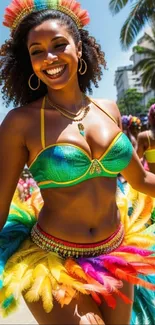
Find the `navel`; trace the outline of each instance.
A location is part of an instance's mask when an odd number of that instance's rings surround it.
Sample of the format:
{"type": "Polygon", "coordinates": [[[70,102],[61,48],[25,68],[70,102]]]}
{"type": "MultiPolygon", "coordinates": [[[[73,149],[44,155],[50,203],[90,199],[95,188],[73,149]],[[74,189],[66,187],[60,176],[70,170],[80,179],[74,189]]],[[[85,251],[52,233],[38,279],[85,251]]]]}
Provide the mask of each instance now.
{"type": "Polygon", "coordinates": [[[94,234],[96,230],[96,228],[90,228],[89,230],[90,234],[94,235],[94,234]]]}

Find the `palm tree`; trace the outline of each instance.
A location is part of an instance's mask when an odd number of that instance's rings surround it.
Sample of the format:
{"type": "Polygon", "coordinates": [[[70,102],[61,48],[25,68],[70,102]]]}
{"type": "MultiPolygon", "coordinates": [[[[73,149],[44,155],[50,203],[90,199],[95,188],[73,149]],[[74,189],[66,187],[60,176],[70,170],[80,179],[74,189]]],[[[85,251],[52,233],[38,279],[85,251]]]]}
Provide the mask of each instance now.
{"type": "Polygon", "coordinates": [[[144,34],[145,39],[148,43],[148,46],[143,47],[138,45],[133,48],[134,52],[134,53],[138,53],[141,57],[138,63],[135,65],[133,70],[136,71],[141,71],[141,79],[143,87],[147,88],[148,87],[155,89],[155,27],[153,27],[152,30],[152,35],[150,35],[147,33],[144,34]]]}
{"type": "Polygon", "coordinates": [[[124,8],[127,4],[131,3],[131,11],[121,30],[120,37],[120,41],[123,49],[128,49],[130,45],[131,45],[138,34],[142,29],[145,25],[147,23],[155,19],[155,1],[153,0],[110,0],[109,6],[110,10],[112,13],[114,15],[120,12],[120,10],[124,8]]]}

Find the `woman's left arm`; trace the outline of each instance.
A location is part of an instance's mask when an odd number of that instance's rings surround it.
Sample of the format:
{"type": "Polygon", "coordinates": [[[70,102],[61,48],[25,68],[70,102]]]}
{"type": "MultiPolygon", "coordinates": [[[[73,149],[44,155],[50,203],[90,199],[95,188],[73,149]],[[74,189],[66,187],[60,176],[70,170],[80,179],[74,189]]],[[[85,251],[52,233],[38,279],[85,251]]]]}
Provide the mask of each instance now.
{"type": "Polygon", "coordinates": [[[152,197],[155,197],[155,174],[152,173],[145,170],[142,165],[137,154],[133,148],[133,154],[130,162],[128,166],[122,171],[121,172],[122,175],[131,186],[136,190],[143,193],[148,195],[152,197]]]}

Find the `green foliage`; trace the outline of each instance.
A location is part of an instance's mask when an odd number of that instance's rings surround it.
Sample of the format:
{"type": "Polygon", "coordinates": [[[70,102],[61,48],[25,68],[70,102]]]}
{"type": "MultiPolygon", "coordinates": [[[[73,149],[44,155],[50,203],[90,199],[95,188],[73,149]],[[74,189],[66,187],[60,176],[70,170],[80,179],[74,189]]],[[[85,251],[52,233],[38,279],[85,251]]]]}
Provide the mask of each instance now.
{"type": "Polygon", "coordinates": [[[139,54],[143,54],[143,52],[144,48],[138,45],[137,45],[133,47],[133,51],[138,53],[139,54]]]}
{"type": "Polygon", "coordinates": [[[136,115],[145,111],[145,107],[143,106],[142,106],[141,102],[143,98],[143,94],[137,91],[137,89],[133,88],[126,90],[126,91],[123,97],[119,100],[117,104],[118,104],[119,109],[121,113],[121,114],[130,115],[128,114],[135,115],[136,115]]]}
{"type": "Polygon", "coordinates": [[[135,66],[133,70],[136,71],[140,71],[141,73],[141,78],[143,87],[147,88],[148,87],[152,89],[155,89],[155,27],[153,27],[152,30],[152,35],[145,33],[145,39],[148,43],[148,47],[135,46],[134,49],[134,53],[138,53],[140,55],[140,59],[138,63],[135,66]]]}
{"type": "Polygon", "coordinates": [[[155,98],[152,98],[148,101],[147,106],[148,110],[149,109],[151,105],[155,104],[155,98]]]}
{"type": "Polygon", "coordinates": [[[155,1],[153,0],[134,0],[136,1],[130,0],[110,0],[109,4],[109,8],[113,15],[119,13],[127,4],[131,3],[131,11],[124,24],[121,30],[120,38],[121,44],[123,49],[128,49],[135,39],[139,33],[148,22],[155,18],[155,1]]]}

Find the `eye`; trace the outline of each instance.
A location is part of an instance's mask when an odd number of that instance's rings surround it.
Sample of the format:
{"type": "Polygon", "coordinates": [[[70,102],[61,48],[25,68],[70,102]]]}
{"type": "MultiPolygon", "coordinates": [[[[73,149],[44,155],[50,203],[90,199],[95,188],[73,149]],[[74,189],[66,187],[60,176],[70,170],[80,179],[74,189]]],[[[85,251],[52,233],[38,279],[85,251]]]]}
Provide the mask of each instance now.
{"type": "Polygon", "coordinates": [[[68,45],[65,43],[59,43],[61,44],[57,44],[56,43],[55,48],[62,47],[68,45]]]}
{"type": "Polygon", "coordinates": [[[32,55],[36,55],[42,53],[42,51],[40,50],[35,50],[30,54],[32,55]]]}

